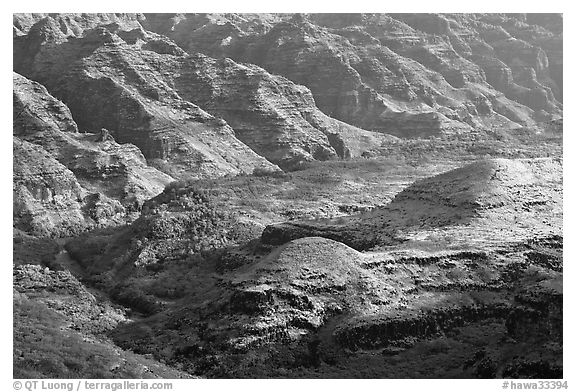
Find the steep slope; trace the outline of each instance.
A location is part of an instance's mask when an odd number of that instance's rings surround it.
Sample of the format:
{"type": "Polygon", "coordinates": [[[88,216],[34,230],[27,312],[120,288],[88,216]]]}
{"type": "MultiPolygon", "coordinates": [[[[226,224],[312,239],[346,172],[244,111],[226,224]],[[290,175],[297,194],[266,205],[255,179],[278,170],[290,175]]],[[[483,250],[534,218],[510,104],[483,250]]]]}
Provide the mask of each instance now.
{"type": "Polygon", "coordinates": [[[73,235],[94,226],[116,224],[123,222],[126,211],[118,201],[110,199],[99,193],[91,194],[81,187],[73,173],[49,154],[41,147],[14,137],[13,144],[14,162],[13,196],[14,204],[13,215],[15,227],[35,235],[60,237],[73,235]]]}
{"type": "Polygon", "coordinates": [[[62,32],[55,19],[49,16],[37,22],[26,35],[15,37],[15,68],[21,73],[46,85],[49,91],[67,104],[81,129],[92,131],[105,127],[121,143],[130,142],[136,144],[152,164],[174,176],[210,177],[225,174],[250,173],[255,169],[271,172],[277,168],[254,154],[250,149],[284,168],[291,169],[306,161],[358,156],[379,147],[381,142],[390,138],[356,128],[328,117],[317,109],[309,91],[283,78],[271,75],[256,66],[238,64],[232,61],[219,61],[203,56],[189,56],[168,39],[137,27],[127,32],[121,24],[115,23],[93,29],[85,29],[77,37],[68,31],[62,32]]]}
{"type": "Polygon", "coordinates": [[[62,32],[76,36],[81,36],[84,30],[88,30],[101,25],[117,24],[123,26],[124,29],[129,30],[139,27],[139,20],[143,16],[138,14],[116,13],[30,13],[26,14],[22,13],[15,13],[13,16],[13,27],[15,35],[25,35],[38,22],[48,17],[57,22],[62,32]]]}
{"type": "MultiPolygon", "coordinates": [[[[216,57],[230,57],[236,60],[258,64],[270,72],[282,75],[295,82],[309,87],[319,108],[326,114],[362,128],[411,137],[428,137],[441,134],[470,133],[472,128],[477,129],[497,127],[510,128],[533,124],[536,109],[539,116],[558,116],[562,106],[555,100],[554,93],[559,91],[551,80],[545,52],[534,44],[521,43],[508,50],[497,45],[493,48],[483,40],[485,28],[503,29],[500,25],[520,23],[521,15],[498,19],[473,14],[446,16],[420,14],[400,15],[325,14],[289,17],[277,15],[275,22],[253,15],[221,15],[217,18],[200,15],[182,15],[172,18],[151,14],[142,23],[169,36],[190,53],[198,51],[216,57]],[[514,75],[514,83],[496,81],[498,73],[514,75]],[[525,83],[524,73],[530,74],[530,67],[536,69],[536,77],[525,83]],[[257,30],[246,28],[258,23],[268,27],[257,30]],[[531,52],[542,59],[537,64],[532,61],[531,52]],[[495,64],[500,69],[489,73],[490,64],[495,64]],[[521,45],[529,45],[528,53],[521,45]],[[525,60],[514,60],[522,57],[526,53],[525,60]],[[490,84],[499,86],[495,90],[490,84]]],[[[542,44],[556,54],[559,37],[548,31],[547,39],[556,39],[556,43],[542,44]]]]}
{"type": "Polygon", "coordinates": [[[165,185],[173,181],[171,177],[147,165],[145,158],[137,147],[131,144],[117,144],[104,128],[96,134],[79,133],[78,128],[66,106],[48,93],[44,87],[15,73],[13,77],[13,135],[23,140],[39,145],[49,153],[60,163],[73,172],[80,184],[86,189],[95,193],[99,192],[111,198],[117,199],[129,211],[138,211],[144,201],[160,193],[165,185]]]}
{"type": "Polygon", "coordinates": [[[381,141],[393,139],[378,134],[365,131],[328,117],[316,108],[314,100],[309,90],[302,86],[296,85],[284,78],[272,75],[260,68],[252,65],[236,63],[229,59],[216,60],[199,54],[187,59],[175,86],[180,96],[198,104],[209,112],[225,119],[235,130],[237,137],[267,159],[284,167],[306,160],[325,160],[338,156],[342,158],[357,157],[375,147],[380,145],[381,141]]]}
{"type": "Polygon", "coordinates": [[[14,64],[13,85],[14,377],[31,378],[277,377],[326,378],[563,378],[562,15],[532,14],[17,14],[13,16],[14,64]]]}
{"type": "Polygon", "coordinates": [[[100,27],[85,31],[81,37],[68,36],[62,32],[54,19],[47,17],[36,23],[26,36],[18,37],[15,45],[21,48],[15,51],[15,69],[24,75],[45,85],[51,93],[67,104],[81,129],[95,131],[105,127],[119,143],[131,142],[138,146],[151,164],[177,177],[185,175],[200,177],[251,172],[256,168],[273,171],[278,169],[235,138],[233,130],[224,122],[215,118],[193,104],[180,98],[170,85],[180,61],[185,57],[180,49],[164,38],[153,35],[147,40],[147,33],[140,28],[127,33],[115,24],[109,28],[113,31],[119,31],[132,45],[109,30],[100,27]]]}
{"type": "MultiPolygon", "coordinates": [[[[351,22],[335,32],[358,28],[378,39],[381,44],[385,45],[399,54],[417,61],[428,68],[439,72],[453,87],[460,88],[468,86],[489,97],[494,110],[516,122],[518,117],[512,112],[525,112],[522,116],[527,117],[531,112],[493,93],[486,92],[484,88],[475,85],[488,83],[497,90],[504,93],[506,97],[536,111],[542,111],[554,115],[561,113],[561,104],[556,100],[561,94],[557,84],[550,77],[551,73],[558,73],[549,69],[547,54],[540,46],[551,49],[551,56],[558,56],[553,44],[546,43],[541,44],[543,38],[561,43],[562,37],[537,25],[526,23],[526,16],[521,14],[503,16],[476,14],[451,14],[447,15],[427,14],[390,14],[388,15],[367,15],[360,21],[351,22]],[[536,32],[536,36],[530,37],[530,32],[536,32]],[[520,30],[525,34],[518,34],[520,30]],[[527,39],[530,43],[522,40],[527,39]]],[[[325,16],[322,20],[329,24],[333,19],[325,16]]]]}

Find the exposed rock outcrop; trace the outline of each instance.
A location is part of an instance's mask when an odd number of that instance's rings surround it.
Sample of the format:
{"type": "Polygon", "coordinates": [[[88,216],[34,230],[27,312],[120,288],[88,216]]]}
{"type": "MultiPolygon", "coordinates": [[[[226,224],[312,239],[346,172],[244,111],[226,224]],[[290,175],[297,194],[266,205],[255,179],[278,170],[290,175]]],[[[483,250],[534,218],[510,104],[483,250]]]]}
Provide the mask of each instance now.
{"type": "Polygon", "coordinates": [[[19,13],[13,14],[13,25],[15,30],[20,35],[27,34],[32,27],[38,22],[48,17],[56,21],[59,25],[62,32],[68,35],[81,36],[84,31],[102,25],[108,25],[115,24],[121,26],[125,29],[133,29],[139,27],[138,21],[144,16],[139,14],[121,13],[31,13],[27,14],[19,13]]]}
{"type": "Polygon", "coordinates": [[[13,195],[14,199],[14,227],[38,236],[53,236],[57,237],[70,236],[97,225],[119,224],[124,220],[125,210],[119,202],[98,193],[90,194],[79,184],[73,173],[49,154],[41,147],[14,137],[13,145],[14,163],[13,195]]]}
{"type": "Polygon", "coordinates": [[[380,378],[561,378],[563,369],[562,96],[562,15],[490,14],[14,14],[13,19],[14,63],[13,85],[14,371],[15,378],[291,377],[380,378]]]}
{"type": "Polygon", "coordinates": [[[118,35],[102,27],[84,31],[83,37],[75,38],[66,35],[60,31],[55,20],[48,17],[37,23],[28,34],[15,43],[21,50],[15,52],[15,68],[26,76],[44,84],[50,92],[67,104],[81,130],[93,132],[105,127],[119,143],[135,143],[151,164],[177,177],[186,175],[200,177],[251,172],[256,168],[273,171],[278,169],[236,139],[232,129],[225,123],[215,118],[193,104],[180,98],[175,90],[170,87],[181,62],[185,57],[180,52],[167,53],[164,47],[158,53],[147,49],[159,48],[159,44],[144,46],[159,40],[170,46],[169,40],[138,30],[144,35],[135,41],[127,38],[133,44],[128,44],[118,35]]]}
{"type": "Polygon", "coordinates": [[[49,17],[38,22],[29,34],[16,40],[19,49],[15,53],[16,69],[47,86],[50,91],[68,104],[81,128],[94,132],[94,127],[105,127],[122,143],[129,141],[135,143],[156,166],[178,177],[187,172],[199,171],[198,177],[211,176],[228,173],[249,172],[253,169],[273,171],[275,167],[256,157],[237,141],[235,136],[259,154],[285,168],[297,167],[301,162],[358,156],[377,147],[385,137],[356,128],[328,117],[318,110],[308,90],[285,79],[271,75],[256,66],[238,64],[231,61],[219,61],[200,55],[188,56],[169,39],[139,28],[127,31],[119,23],[84,31],[84,35],[74,39],[58,30],[54,20],[49,17]],[[108,63],[107,72],[102,73],[102,63],[108,63]],[[195,159],[185,158],[187,150],[195,159]],[[79,84],[85,86],[79,91],[75,90],[79,84]],[[35,56],[33,64],[26,60],[35,56]],[[179,170],[168,166],[181,166],[179,170]],[[65,62],[60,57],[69,56],[65,62]]]}
{"type": "Polygon", "coordinates": [[[14,86],[13,95],[14,135],[23,140],[39,145],[55,159],[73,173],[79,183],[87,190],[94,193],[102,193],[106,196],[118,200],[129,211],[137,212],[144,201],[160,193],[165,185],[173,181],[171,177],[147,165],[146,160],[138,148],[131,144],[117,144],[111,136],[104,136],[101,130],[99,136],[87,133],[79,133],[78,128],[67,106],[49,94],[44,87],[15,73],[13,79],[14,86]]]}
{"type": "Polygon", "coordinates": [[[169,36],[190,53],[201,52],[216,57],[229,57],[238,61],[255,63],[272,73],[281,75],[310,89],[319,108],[328,115],[359,127],[406,137],[429,137],[434,135],[468,133],[473,129],[490,128],[497,124],[508,128],[533,123],[536,110],[558,117],[561,107],[554,95],[562,95],[551,75],[560,73],[550,69],[542,46],[558,52],[551,40],[561,38],[540,26],[528,25],[521,15],[498,18],[482,15],[391,14],[387,15],[335,14],[288,16],[276,15],[277,20],[251,15],[222,15],[217,18],[191,14],[181,15],[167,20],[165,15],[147,14],[142,22],[145,26],[169,36]],[[518,24],[541,33],[530,37],[530,43],[513,38],[507,30],[513,31],[518,24]],[[246,21],[271,26],[255,32],[246,21]],[[530,76],[531,68],[536,74],[535,78],[530,76]]]}
{"type": "Polygon", "coordinates": [[[176,89],[181,97],[196,103],[209,112],[225,119],[234,129],[237,137],[261,155],[285,168],[289,168],[303,161],[356,157],[380,144],[378,140],[387,140],[384,136],[359,129],[329,117],[316,108],[314,99],[308,89],[294,84],[285,78],[271,75],[262,69],[252,65],[236,63],[229,59],[217,60],[198,54],[187,59],[176,83],[176,89]]]}

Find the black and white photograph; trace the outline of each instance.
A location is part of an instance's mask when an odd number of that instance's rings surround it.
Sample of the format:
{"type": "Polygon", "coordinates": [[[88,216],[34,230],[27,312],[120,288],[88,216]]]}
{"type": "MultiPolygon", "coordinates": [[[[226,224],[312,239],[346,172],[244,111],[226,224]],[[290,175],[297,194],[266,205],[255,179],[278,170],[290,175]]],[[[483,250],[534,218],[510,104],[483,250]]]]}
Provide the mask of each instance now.
{"type": "Polygon", "coordinates": [[[492,389],[568,389],[569,373],[564,370],[563,231],[563,13],[524,13],[519,3],[515,13],[214,12],[150,13],[13,13],[12,266],[12,379],[7,390],[90,390],[110,388],[96,380],[125,380],[124,389],[173,389],[166,380],[186,380],[192,391],[196,379],[492,379],[492,389]]]}

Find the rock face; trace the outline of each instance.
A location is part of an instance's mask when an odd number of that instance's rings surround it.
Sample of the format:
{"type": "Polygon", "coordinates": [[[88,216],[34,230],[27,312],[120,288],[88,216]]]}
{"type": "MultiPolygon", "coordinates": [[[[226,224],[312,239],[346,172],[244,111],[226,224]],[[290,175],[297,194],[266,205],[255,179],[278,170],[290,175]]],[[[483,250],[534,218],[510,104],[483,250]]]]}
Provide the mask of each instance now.
{"type": "Polygon", "coordinates": [[[425,137],[445,133],[470,132],[470,128],[490,127],[498,123],[511,127],[532,122],[535,110],[558,116],[561,110],[558,66],[550,68],[545,48],[550,48],[551,57],[558,57],[556,49],[561,40],[552,23],[546,24],[551,30],[528,21],[522,14],[503,17],[468,14],[464,15],[392,14],[387,15],[325,14],[302,16],[277,16],[281,21],[262,21],[259,16],[245,15],[241,18],[227,15],[214,18],[195,15],[181,15],[168,19],[165,15],[150,14],[142,23],[149,28],[169,36],[190,53],[201,52],[214,57],[230,57],[239,61],[255,63],[272,73],[281,75],[310,89],[319,108],[330,116],[362,128],[408,137],[425,137]],[[257,22],[266,27],[259,30],[248,28],[257,22]]]}
{"type": "Polygon", "coordinates": [[[411,138],[479,139],[496,128],[501,132],[557,118],[561,112],[561,36],[551,19],[525,16],[396,14],[385,15],[149,14],[15,14],[14,61],[16,72],[45,85],[51,93],[68,105],[81,131],[97,132],[105,127],[118,143],[134,143],[152,165],[174,177],[204,177],[277,170],[273,162],[288,170],[300,167],[301,162],[368,155],[390,139],[369,131],[411,138]]]}
{"type": "Polygon", "coordinates": [[[563,377],[562,88],[562,15],[540,14],[17,14],[13,15],[13,128],[14,378],[292,377],[311,378],[559,378],[563,377]]]}
{"type": "Polygon", "coordinates": [[[69,110],[63,103],[56,99],[47,92],[46,88],[39,84],[31,81],[16,73],[13,73],[13,119],[14,123],[13,132],[16,136],[25,136],[34,135],[43,131],[57,131],[74,133],[78,133],[78,129],[69,110]]]}
{"type": "Polygon", "coordinates": [[[229,173],[250,172],[257,168],[264,170],[275,170],[274,166],[259,156],[235,138],[233,130],[223,122],[211,116],[190,102],[182,100],[170,85],[183,57],[182,51],[168,41],[154,35],[148,39],[145,32],[140,29],[125,35],[119,32],[131,45],[109,30],[101,27],[85,31],[82,37],[73,39],[62,33],[53,18],[46,18],[36,24],[25,37],[21,37],[22,65],[14,65],[23,74],[46,85],[51,92],[67,104],[81,129],[91,131],[106,128],[119,143],[132,142],[141,149],[145,157],[158,167],[178,177],[188,173],[193,176],[215,176],[229,173]],[[33,63],[27,60],[33,56],[33,63]]]}
{"type": "Polygon", "coordinates": [[[44,87],[23,77],[14,73],[13,107],[14,113],[14,123],[13,134],[19,138],[38,145],[45,149],[58,161],[72,171],[81,185],[88,190],[96,193],[100,192],[107,196],[118,200],[130,211],[137,211],[145,200],[160,193],[166,184],[174,180],[171,177],[149,166],[140,150],[132,144],[117,144],[105,129],[100,130],[100,135],[78,132],[78,128],[67,106],[49,94],[44,87]]]}
{"type": "Polygon", "coordinates": [[[43,236],[59,237],[73,235],[92,227],[99,226],[117,225],[126,221],[126,209],[116,200],[110,198],[101,193],[91,193],[81,186],[72,172],[53,157],[42,147],[14,137],[13,144],[14,159],[13,163],[14,171],[13,191],[14,197],[14,227],[34,235],[43,236]]]}
{"type": "Polygon", "coordinates": [[[13,14],[13,24],[15,35],[26,35],[35,24],[49,17],[58,23],[60,30],[64,33],[79,36],[86,30],[102,25],[118,24],[129,30],[139,26],[138,20],[143,17],[137,14],[105,13],[84,13],[80,14],[68,13],[32,13],[30,14],[13,14]]]}
{"type": "Polygon", "coordinates": [[[14,200],[14,227],[40,235],[48,235],[55,231],[64,235],[73,230],[73,226],[82,226],[84,219],[79,201],[83,199],[82,190],[73,174],[41,148],[16,138],[13,140],[14,166],[13,192],[14,200]]]}
{"type": "Polygon", "coordinates": [[[67,235],[97,225],[117,224],[130,219],[130,214],[138,212],[144,201],[161,192],[166,184],[173,181],[171,177],[149,166],[138,148],[129,144],[119,145],[113,138],[78,132],[78,128],[67,107],[48,93],[44,86],[13,73],[14,153],[15,193],[20,196],[15,197],[15,220],[23,223],[17,226],[34,234],[67,235]]]}
{"type": "Polygon", "coordinates": [[[152,164],[176,177],[191,175],[201,177],[252,172],[255,168],[261,171],[273,171],[278,169],[249,149],[287,168],[308,160],[355,156],[377,146],[381,137],[329,118],[318,110],[308,90],[285,79],[270,75],[260,68],[213,60],[204,56],[189,56],[165,37],[139,29],[124,31],[118,24],[84,30],[82,36],[74,38],[62,32],[54,19],[47,17],[34,25],[27,35],[16,37],[15,67],[21,73],[46,85],[51,92],[67,104],[81,129],[93,132],[105,127],[118,142],[136,144],[152,164]]]}
{"type": "Polygon", "coordinates": [[[386,140],[377,134],[373,134],[328,117],[316,108],[312,94],[305,87],[296,85],[284,78],[271,75],[262,69],[253,65],[239,64],[229,59],[216,60],[199,54],[190,57],[183,68],[177,87],[179,94],[204,108],[209,112],[224,118],[235,130],[237,137],[261,155],[285,168],[303,161],[332,159],[336,157],[345,158],[356,156],[365,151],[354,147],[353,137],[386,140]]]}

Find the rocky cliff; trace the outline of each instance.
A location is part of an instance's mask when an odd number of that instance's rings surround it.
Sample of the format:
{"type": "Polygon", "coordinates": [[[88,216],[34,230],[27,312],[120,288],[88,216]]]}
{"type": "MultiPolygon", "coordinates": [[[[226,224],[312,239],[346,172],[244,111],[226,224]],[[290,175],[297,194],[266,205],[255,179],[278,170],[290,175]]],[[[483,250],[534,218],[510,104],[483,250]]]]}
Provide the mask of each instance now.
{"type": "MultiPolygon", "coordinates": [[[[67,106],[49,94],[43,86],[14,73],[13,79],[14,153],[14,172],[18,174],[15,184],[27,184],[29,190],[38,187],[32,194],[37,202],[41,201],[44,207],[33,208],[39,214],[43,208],[51,209],[55,207],[52,195],[68,198],[71,203],[79,202],[86,209],[85,213],[90,222],[116,224],[130,219],[130,215],[139,211],[143,202],[161,192],[165,185],[173,181],[171,177],[147,165],[145,158],[137,147],[131,144],[118,144],[104,128],[97,133],[79,133],[78,128],[67,106]],[[63,191],[61,184],[74,184],[68,193],[63,191]],[[98,211],[109,208],[110,214],[98,211]],[[116,218],[109,222],[110,215],[116,218]]],[[[64,218],[62,223],[75,232],[94,225],[80,224],[81,220],[64,218]]],[[[22,199],[16,198],[15,203],[23,203],[21,208],[33,200],[29,198],[22,199]]],[[[70,206],[61,208],[63,214],[71,213],[70,206]]],[[[58,236],[67,234],[59,231],[58,236]]],[[[51,228],[45,228],[49,233],[51,228]]]]}
{"type": "Polygon", "coordinates": [[[562,15],[548,14],[45,14],[13,14],[13,76],[14,376],[18,378],[291,377],[314,378],[559,378],[563,377],[562,88],[562,15]]]}
{"type": "Polygon", "coordinates": [[[144,201],[161,192],[166,184],[174,180],[171,177],[147,165],[146,160],[139,149],[132,144],[118,144],[106,129],[101,129],[91,133],[79,133],[78,128],[67,106],[49,94],[44,87],[15,73],[13,94],[14,98],[14,123],[13,134],[19,138],[43,147],[55,158],[73,172],[83,186],[94,191],[100,190],[107,196],[119,199],[125,207],[137,209],[144,201]]]}
{"type": "Polygon", "coordinates": [[[152,165],[177,177],[187,176],[206,177],[254,171],[273,171],[278,169],[254,152],[288,169],[305,161],[355,156],[378,146],[382,137],[335,120],[320,112],[308,90],[285,79],[271,75],[261,68],[222,61],[218,62],[205,56],[188,56],[168,38],[137,28],[127,31],[129,24],[112,23],[75,33],[58,25],[58,20],[49,16],[34,24],[27,34],[15,38],[15,70],[47,86],[50,92],[67,104],[81,129],[87,131],[105,128],[121,143],[130,142],[137,145],[152,165]]]}
{"type": "Polygon", "coordinates": [[[452,14],[448,15],[406,14],[375,15],[159,14],[28,14],[14,16],[14,60],[16,72],[45,85],[51,93],[68,105],[81,130],[93,132],[105,127],[120,143],[131,142],[138,146],[152,165],[175,177],[189,176],[206,177],[275,168],[257,155],[288,169],[298,167],[302,161],[354,156],[371,152],[390,139],[381,138],[378,133],[410,138],[473,139],[492,137],[490,131],[501,133],[561,117],[561,61],[562,36],[555,18],[514,15],[452,14]]]}
{"type": "Polygon", "coordinates": [[[242,20],[228,15],[216,17],[188,15],[169,16],[146,15],[143,24],[171,37],[190,53],[200,52],[219,57],[227,56],[237,60],[255,63],[272,73],[279,74],[310,88],[320,109],[331,116],[362,128],[408,137],[429,136],[439,133],[470,132],[470,128],[513,127],[530,123],[538,116],[557,116],[561,110],[561,73],[558,65],[549,66],[548,51],[555,64],[562,63],[557,54],[563,40],[557,26],[561,21],[542,18],[539,25],[526,15],[466,15],[391,14],[364,15],[333,14],[277,16],[281,21],[262,20],[258,15],[245,15],[242,20]],[[251,28],[256,23],[263,25],[261,29],[251,28]]]}
{"type": "Polygon", "coordinates": [[[105,127],[116,140],[122,143],[131,142],[140,148],[146,158],[156,166],[177,176],[215,176],[229,173],[250,172],[257,167],[263,170],[275,170],[274,166],[259,156],[235,138],[233,130],[224,122],[210,115],[194,104],[180,98],[170,85],[184,55],[180,49],[166,40],[153,36],[145,41],[146,33],[140,28],[124,36],[133,46],[109,30],[121,29],[117,24],[108,29],[101,27],[84,31],[81,37],[67,36],[53,18],[48,17],[37,23],[21,41],[22,58],[15,51],[15,68],[23,74],[44,84],[56,96],[67,104],[82,130],[93,132],[105,127]]]}

